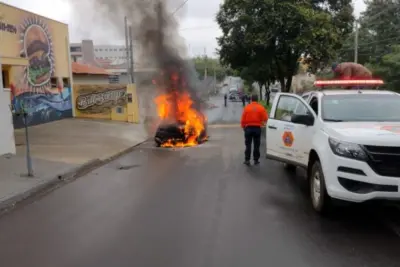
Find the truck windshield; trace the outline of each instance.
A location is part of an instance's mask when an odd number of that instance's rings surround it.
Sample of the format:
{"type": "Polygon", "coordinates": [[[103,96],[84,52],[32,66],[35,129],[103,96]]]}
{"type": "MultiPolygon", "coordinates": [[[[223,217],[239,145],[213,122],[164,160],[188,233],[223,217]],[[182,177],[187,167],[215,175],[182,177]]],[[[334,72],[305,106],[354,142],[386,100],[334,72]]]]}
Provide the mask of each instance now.
{"type": "Polygon", "coordinates": [[[322,99],[322,120],[332,122],[359,121],[400,121],[400,96],[392,94],[388,95],[376,94],[344,94],[342,95],[325,95],[322,99]]]}

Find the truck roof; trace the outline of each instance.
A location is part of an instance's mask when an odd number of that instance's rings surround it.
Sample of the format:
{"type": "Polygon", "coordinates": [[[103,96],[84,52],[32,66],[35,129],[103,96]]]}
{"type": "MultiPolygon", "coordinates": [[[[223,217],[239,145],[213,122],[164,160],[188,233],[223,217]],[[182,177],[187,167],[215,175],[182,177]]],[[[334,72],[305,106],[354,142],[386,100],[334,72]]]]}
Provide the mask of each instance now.
{"type": "Polygon", "coordinates": [[[315,92],[319,92],[325,95],[346,95],[360,94],[369,94],[388,95],[400,95],[397,93],[392,91],[380,90],[321,90],[315,92]]]}

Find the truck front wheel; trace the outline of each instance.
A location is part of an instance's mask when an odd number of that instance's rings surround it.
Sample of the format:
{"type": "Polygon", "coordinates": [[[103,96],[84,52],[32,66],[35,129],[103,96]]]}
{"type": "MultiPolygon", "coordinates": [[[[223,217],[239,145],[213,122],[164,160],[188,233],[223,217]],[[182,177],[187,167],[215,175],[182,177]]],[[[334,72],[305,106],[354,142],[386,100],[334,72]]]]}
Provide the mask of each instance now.
{"type": "Polygon", "coordinates": [[[321,166],[320,162],[317,160],[313,163],[309,179],[310,191],[310,195],[313,207],[318,213],[322,214],[326,214],[330,210],[331,206],[331,199],[327,193],[324,175],[321,166]]]}

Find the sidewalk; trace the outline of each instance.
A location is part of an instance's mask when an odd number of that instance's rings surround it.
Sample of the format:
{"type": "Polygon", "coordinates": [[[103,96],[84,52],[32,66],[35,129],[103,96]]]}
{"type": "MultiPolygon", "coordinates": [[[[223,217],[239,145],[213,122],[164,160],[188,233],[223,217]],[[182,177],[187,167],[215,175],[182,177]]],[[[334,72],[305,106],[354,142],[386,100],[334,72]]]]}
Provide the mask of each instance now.
{"type": "Polygon", "coordinates": [[[67,119],[31,127],[29,129],[30,144],[34,177],[26,177],[27,171],[25,154],[26,150],[24,129],[15,130],[15,140],[18,154],[14,156],[0,156],[0,210],[21,200],[51,184],[56,183],[66,177],[74,176],[78,172],[98,165],[102,162],[119,154],[146,140],[147,136],[143,125],[117,122],[80,119],[67,119]]]}

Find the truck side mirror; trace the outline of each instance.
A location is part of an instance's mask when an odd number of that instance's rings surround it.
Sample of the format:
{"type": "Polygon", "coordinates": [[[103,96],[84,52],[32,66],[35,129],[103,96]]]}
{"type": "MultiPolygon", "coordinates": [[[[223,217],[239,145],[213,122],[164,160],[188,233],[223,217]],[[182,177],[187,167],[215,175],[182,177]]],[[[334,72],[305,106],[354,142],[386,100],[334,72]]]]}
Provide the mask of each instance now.
{"type": "Polygon", "coordinates": [[[313,115],[312,114],[302,115],[292,114],[291,117],[291,122],[296,124],[300,124],[308,126],[310,126],[314,125],[314,120],[315,120],[313,115]]]}

